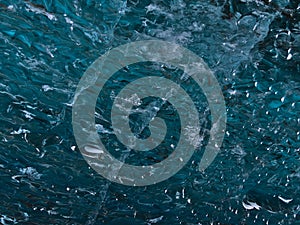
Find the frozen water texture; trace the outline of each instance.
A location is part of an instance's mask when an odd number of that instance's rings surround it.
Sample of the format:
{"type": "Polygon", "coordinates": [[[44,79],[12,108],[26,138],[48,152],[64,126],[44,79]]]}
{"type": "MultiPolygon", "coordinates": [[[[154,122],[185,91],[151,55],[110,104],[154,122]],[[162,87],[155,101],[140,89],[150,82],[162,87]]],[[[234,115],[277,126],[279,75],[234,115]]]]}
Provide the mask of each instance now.
{"type": "MultiPolygon", "coordinates": [[[[300,181],[300,76],[300,6],[297,0],[277,0],[267,1],[245,0],[204,0],[198,1],[172,0],[130,0],[96,1],[60,0],[42,1],[1,0],[0,5],[0,95],[1,102],[0,157],[0,224],[7,224],[170,224],[298,224],[300,219],[299,185],[300,181]],[[83,73],[94,60],[113,47],[133,41],[155,38],[180,44],[201,56],[214,72],[222,88],[226,103],[228,121],[225,139],[220,153],[212,165],[203,174],[196,171],[204,149],[197,150],[189,163],[176,175],[163,183],[143,188],[124,187],[109,182],[89,168],[76,147],[71,125],[71,110],[75,89],[83,73]]],[[[96,116],[102,123],[97,126],[99,135],[109,135],[112,131],[109,122],[102,117],[103,107],[98,107],[96,116]]],[[[150,75],[159,68],[154,66],[149,69],[141,67],[141,72],[150,75]]],[[[116,149],[124,159],[130,156],[128,150],[116,149]]],[[[116,82],[111,84],[108,96],[115,96],[112,92],[120,83],[116,82]]],[[[126,83],[131,71],[129,66],[126,75],[118,81],[126,83]]],[[[149,152],[145,160],[157,160],[149,152]]],[[[169,71],[161,65],[160,70],[168,75],[169,71]]],[[[207,132],[203,129],[204,145],[207,132]]],[[[205,116],[202,124],[209,124],[205,116]]],[[[209,111],[203,111],[208,118],[209,111]]],[[[109,142],[112,147],[116,142],[109,142]]],[[[165,157],[163,152],[158,156],[165,157]]],[[[92,152],[98,149],[90,148],[92,152]]]]}

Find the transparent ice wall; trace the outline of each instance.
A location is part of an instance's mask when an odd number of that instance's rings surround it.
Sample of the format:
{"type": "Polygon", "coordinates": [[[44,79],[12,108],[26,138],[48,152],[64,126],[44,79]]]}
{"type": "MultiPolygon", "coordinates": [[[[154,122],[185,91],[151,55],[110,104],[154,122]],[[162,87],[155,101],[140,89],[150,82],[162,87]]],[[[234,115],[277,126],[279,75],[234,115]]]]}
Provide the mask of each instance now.
{"type": "Polygon", "coordinates": [[[300,103],[300,23],[299,2],[295,1],[216,0],[212,1],[138,1],[74,1],[53,0],[47,1],[17,1],[0,1],[0,98],[1,102],[0,185],[0,222],[4,224],[148,224],[209,224],[298,224],[300,217],[299,195],[300,103]],[[87,67],[99,56],[113,47],[134,41],[148,39],[153,37],[183,45],[202,57],[214,72],[223,90],[227,107],[228,124],[222,151],[212,165],[203,174],[196,171],[201,151],[176,175],[167,181],[144,188],[125,187],[107,181],[88,167],[78,150],[72,133],[71,118],[72,101],[76,86],[87,67]]]}

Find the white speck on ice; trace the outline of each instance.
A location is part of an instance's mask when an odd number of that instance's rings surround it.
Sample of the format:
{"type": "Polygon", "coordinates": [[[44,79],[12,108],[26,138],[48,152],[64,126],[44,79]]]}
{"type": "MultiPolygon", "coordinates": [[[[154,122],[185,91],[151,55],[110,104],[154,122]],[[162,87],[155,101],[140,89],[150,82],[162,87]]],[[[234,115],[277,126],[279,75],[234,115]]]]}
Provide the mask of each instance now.
{"type": "Polygon", "coordinates": [[[46,91],[53,90],[53,88],[48,85],[43,85],[42,87],[43,91],[48,92],[46,91]]]}
{"type": "Polygon", "coordinates": [[[290,53],[289,53],[287,57],[287,60],[291,60],[293,55],[290,53]]]}
{"type": "Polygon", "coordinates": [[[95,154],[99,153],[98,154],[104,153],[103,150],[100,149],[95,146],[95,147],[90,146],[86,146],[84,147],[85,151],[86,151],[90,153],[97,153],[95,154]]]}
{"type": "Polygon", "coordinates": [[[160,221],[163,219],[163,216],[159,216],[161,217],[150,219],[149,218],[149,222],[150,224],[159,222],[160,221]]]}
{"type": "Polygon", "coordinates": [[[18,131],[13,131],[9,134],[23,134],[30,133],[30,131],[25,129],[19,128],[18,131]]]}
{"type": "Polygon", "coordinates": [[[260,207],[257,203],[253,202],[249,202],[248,200],[248,204],[247,204],[243,202],[242,203],[243,207],[248,210],[250,210],[255,209],[260,210],[261,206],[260,207]]]}
{"type": "Polygon", "coordinates": [[[48,12],[44,9],[43,8],[39,8],[33,5],[33,4],[28,3],[25,5],[29,8],[26,8],[27,11],[31,11],[37,13],[37,14],[41,14],[45,16],[50,20],[52,20],[56,21],[57,19],[54,14],[52,14],[48,12]]]}
{"type": "Polygon", "coordinates": [[[280,196],[277,197],[282,201],[286,203],[288,203],[294,200],[292,199],[286,199],[280,196]]]}

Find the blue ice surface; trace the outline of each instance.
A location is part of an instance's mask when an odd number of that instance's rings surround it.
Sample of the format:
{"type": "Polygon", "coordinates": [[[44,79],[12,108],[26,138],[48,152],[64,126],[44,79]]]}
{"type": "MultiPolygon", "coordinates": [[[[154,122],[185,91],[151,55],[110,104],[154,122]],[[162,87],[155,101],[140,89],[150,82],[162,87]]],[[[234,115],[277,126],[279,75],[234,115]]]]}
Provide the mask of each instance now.
{"type": "MultiPolygon", "coordinates": [[[[36,0],[32,1],[12,0],[1,0],[0,5],[0,140],[0,224],[7,224],[300,224],[300,23],[300,3],[296,0],[257,1],[253,0],[153,0],[112,0],[108,1],[54,0],[36,0]],[[201,173],[196,170],[204,148],[198,149],[188,164],[178,174],[163,182],[145,187],[128,187],[108,181],[91,169],[81,155],[74,138],[71,124],[72,102],[77,85],[84,72],[95,59],[114,47],[138,40],[147,40],[153,38],[173,42],[184,46],[203,58],[217,78],[223,91],[227,109],[227,128],[220,154],[205,172],[201,173]]],[[[130,74],[138,76],[167,73],[174,77],[181,72],[151,64],[136,64],[119,72],[119,78],[126,83],[130,74]]],[[[162,160],[167,156],[157,152],[144,155],[128,155],[128,163],[149,164],[162,160]]],[[[171,118],[168,124],[176,132],[176,111],[167,104],[160,112],[163,119],[171,118]]],[[[98,118],[100,125],[99,135],[104,139],[111,126],[98,118]]],[[[206,129],[210,128],[208,111],[204,109],[201,123],[206,129]]],[[[140,124],[141,119],[133,115],[132,130],[140,124]]],[[[199,108],[205,108],[206,101],[199,95],[199,108]]],[[[99,98],[96,111],[101,114],[103,107],[99,98]]],[[[115,157],[122,157],[123,152],[110,150],[115,157]]],[[[108,86],[108,97],[111,91],[120,87],[108,86]]],[[[191,86],[191,94],[200,92],[191,86]]],[[[107,147],[113,139],[106,138],[107,147]]],[[[141,135],[149,135],[146,130],[141,135]]]]}

